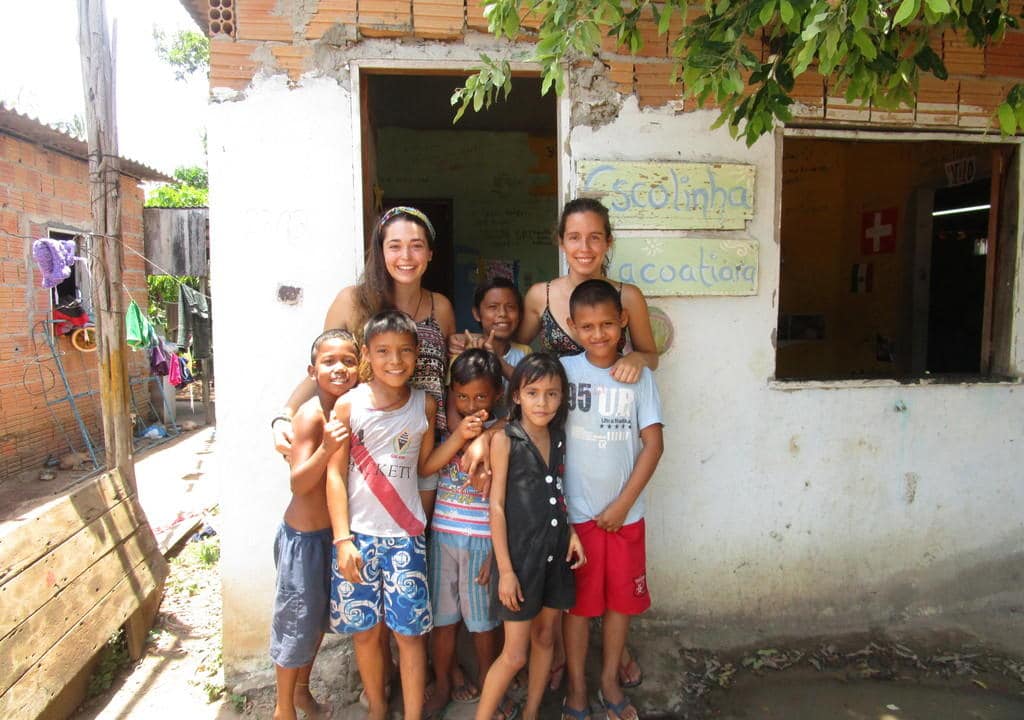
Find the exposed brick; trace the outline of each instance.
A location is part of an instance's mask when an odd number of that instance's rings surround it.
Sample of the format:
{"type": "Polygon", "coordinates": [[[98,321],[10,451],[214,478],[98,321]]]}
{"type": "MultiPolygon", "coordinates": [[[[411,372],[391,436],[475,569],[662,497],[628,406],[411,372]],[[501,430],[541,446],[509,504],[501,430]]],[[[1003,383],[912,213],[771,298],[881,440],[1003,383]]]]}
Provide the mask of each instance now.
{"type": "Polygon", "coordinates": [[[416,36],[431,39],[454,39],[461,36],[465,21],[465,0],[416,0],[413,4],[413,28],[416,36]]]}
{"type": "Polygon", "coordinates": [[[673,100],[680,100],[682,88],[680,84],[669,83],[672,70],[671,63],[636,63],[635,68],[638,100],[641,106],[650,107],[659,107],[673,100]]]}
{"type": "Polygon", "coordinates": [[[17,234],[20,234],[21,230],[18,216],[15,212],[6,210],[0,210],[0,231],[17,234]]]}
{"type": "Polygon", "coordinates": [[[487,32],[489,28],[489,24],[487,18],[483,15],[484,4],[484,0],[466,0],[466,19],[468,28],[482,32],[487,32]]]}
{"type": "Polygon", "coordinates": [[[297,46],[288,45],[284,46],[272,46],[271,51],[281,68],[286,71],[290,79],[294,81],[298,80],[305,69],[306,61],[311,54],[312,50],[310,46],[297,46]]]}
{"type": "Polygon", "coordinates": [[[359,7],[359,24],[361,32],[368,37],[394,37],[406,35],[412,33],[412,21],[410,3],[406,0],[360,0],[359,7]]]}
{"type": "Polygon", "coordinates": [[[993,115],[996,108],[1005,98],[1007,88],[1001,81],[980,79],[961,80],[960,86],[958,114],[958,123],[960,127],[977,128],[994,127],[998,125],[993,115]]]}
{"type": "Polygon", "coordinates": [[[607,61],[608,68],[607,75],[609,79],[615,83],[619,92],[625,95],[631,95],[634,91],[634,67],[633,63],[616,61],[607,61]]]}
{"type": "Polygon", "coordinates": [[[315,13],[306,28],[305,37],[309,40],[320,39],[329,28],[338,23],[346,25],[357,25],[357,0],[320,0],[315,13]]]}
{"type": "Polygon", "coordinates": [[[211,41],[211,57],[210,84],[211,88],[224,87],[241,90],[248,86],[255,73],[256,64],[251,55],[258,45],[252,42],[236,42],[229,39],[214,37],[211,41]]]}
{"type": "Polygon", "coordinates": [[[825,113],[824,101],[826,90],[826,79],[819,74],[815,69],[811,68],[795,79],[791,95],[796,102],[792,108],[795,116],[806,118],[823,118],[825,113]]]}
{"type": "Polygon", "coordinates": [[[272,41],[291,42],[294,35],[290,18],[284,13],[275,14],[275,8],[282,5],[286,6],[290,4],[281,3],[277,0],[246,0],[237,4],[236,38],[240,40],[272,41]]]}
{"type": "Polygon", "coordinates": [[[667,35],[659,35],[657,25],[651,13],[643,12],[638,20],[637,28],[642,40],[642,46],[637,52],[637,56],[644,57],[662,58],[667,56],[667,35]]]}
{"type": "Polygon", "coordinates": [[[950,75],[981,76],[985,71],[985,53],[983,48],[970,46],[966,37],[950,31],[944,34],[943,41],[943,57],[944,63],[950,75]]]}
{"type": "Polygon", "coordinates": [[[957,126],[958,104],[959,82],[955,80],[942,81],[930,75],[922,75],[917,96],[916,117],[916,123],[920,125],[937,126],[957,126]]]}
{"type": "Polygon", "coordinates": [[[1024,79],[1024,32],[1018,31],[1009,31],[1002,42],[990,45],[986,50],[986,76],[1018,79],[1024,79]]]}
{"type": "Polygon", "coordinates": [[[858,99],[848,103],[844,97],[846,88],[841,85],[834,87],[830,84],[827,88],[827,95],[825,113],[825,119],[843,122],[870,122],[870,107],[868,103],[861,103],[858,99]]]}

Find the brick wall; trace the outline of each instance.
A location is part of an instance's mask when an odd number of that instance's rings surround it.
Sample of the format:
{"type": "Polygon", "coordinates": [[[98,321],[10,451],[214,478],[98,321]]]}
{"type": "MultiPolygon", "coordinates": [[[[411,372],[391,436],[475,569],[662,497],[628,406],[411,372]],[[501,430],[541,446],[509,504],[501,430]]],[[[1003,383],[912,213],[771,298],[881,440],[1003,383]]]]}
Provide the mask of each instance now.
{"type": "MultiPolygon", "coordinates": [[[[288,15],[275,0],[235,0],[233,35],[214,34],[211,45],[211,86],[245,89],[260,65],[257,58],[273,57],[266,70],[286,73],[294,82],[311,67],[314,45],[337,24],[344,25],[346,36],[412,38],[457,42],[468,32],[486,31],[487,23],[476,0],[320,0],[312,13],[300,10],[288,15]]],[[[951,33],[935,38],[936,51],[941,54],[951,74],[947,82],[924,79],[917,107],[893,112],[845,104],[840,88],[830,87],[824,79],[812,73],[800,78],[795,94],[798,116],[827,122],[977,129],[995,125],[992,114],[1008,87],[1024,78],[1024,31],[1010,31],[1003,42],[988,48],[971,48],[963,38],[951,33]]],[[[635,94],[642,106],[661,106],[679,99],[680,87],[669,83],[672,63],[666,38],[659,38],[652,21],[640,28],[646,44],[635,58],[606,41],[602,52],[611,76],[621,92],[635,94]]],[[[682,113],[696,108],[692,103],[676,103],[675,109],[682,113]]],[[[1019,15],[1022,2],[1013,0],[1010,10],[1019,15]]],[[[526,18],[524,28],[537,27],[532,18],[526,18]]],[[[522,39],[529,40],[529,32],[523,32],[522,39]]]]}
{"type": "MultiPolygon", "coordinates": [[[[82,232],[91,229],[87,162],[8,135],[0,134],[0,289],[0,480],[39,466],[48,454],[68,453],[68,443],[56,425],[59,421],[77,451],[85,448],[68,403],[55,404],[48,409],[47,402],[64,396],[63,384],[43,334],[50,311],[49,291],[40,287],[40,275],[31,256],[32,238],[45,237],[49,228],[82,232]]],[[[141,255],[125,252],[124,265],[125,303],[129,292],[141,304],[146,302],[146,284],[143,260],[142,211],[144,195],[135,178],[121,176],[122,226],[125,244],[141,255]]],[[[73,393],[97,390],[97,394],[76,401],[94,443],[102,447],[102,428],[99,409],[97,354],[76,351],[67,337],[56,339],[73,393]]],[[[129,373],[132,377],[149,374],[145,353],[129,353],[129,373]]],[[[145,385],[134,390],[139,401],[144,403],[145,385]]]]}

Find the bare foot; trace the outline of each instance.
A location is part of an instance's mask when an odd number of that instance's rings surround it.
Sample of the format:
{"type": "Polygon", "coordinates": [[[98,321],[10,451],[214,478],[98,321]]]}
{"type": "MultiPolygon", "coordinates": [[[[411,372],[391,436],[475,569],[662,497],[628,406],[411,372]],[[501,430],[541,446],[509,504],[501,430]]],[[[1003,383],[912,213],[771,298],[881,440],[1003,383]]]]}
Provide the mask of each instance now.
{"type": "Polygon", "coordinates": [[[283,709],[280,705],[275,705],[273,716],[273,720],[297,720],[296,712],[295,714],[294,710],[283,709]]]}
{"type": "Polygon", "coordinates": [[[293,699],[295,707],[303,712],[308,720],[328,720],[332,717],[334,708],[332,704],[327,702],[319,703],[311,694],[307,685],[297,685],[294,694],[293,699]]]}
{"type": "Polygon", "coordinates": [[[423,707],[423,718],[428,719],[437,718],[441,716],[451,699],[451,687],[448,685],[443,687],[436,682],[432,685],[433,689],[431,693],[425,693],[425,701],[423,707]]]}

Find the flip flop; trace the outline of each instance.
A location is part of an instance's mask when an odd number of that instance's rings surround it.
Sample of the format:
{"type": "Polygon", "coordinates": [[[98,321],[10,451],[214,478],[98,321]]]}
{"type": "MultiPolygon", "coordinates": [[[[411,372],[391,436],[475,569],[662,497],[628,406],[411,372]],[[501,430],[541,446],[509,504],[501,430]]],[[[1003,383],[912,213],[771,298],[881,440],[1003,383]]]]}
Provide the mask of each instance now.
{"type": "Polygon", "coordinates": [[[589,707],[582,709],[575,709],[568,705],[568,699],[564,697],[561,707],[561,720],[589,720],[590,714],[589,707]]]}
{"type": "Polygon", "coordinates": [[[515,720],[519,714],[520,706],[511,698],[506,695],[502,699],[495,711],[494,715],[491,720],[515,720]]]}
{"type": "Polygon", "coordinates": [[[474,704],[479,701],[481,692],[478,686],[466,677],[463,683],[454,687],[451,693],[451,699],[455,702],[461,704],[474,704]]]}
{"type": "Polygon", "coordinates": [[[618,703],[613,703],[609,702],[605,699],[601,690],[598,690],[598,695],[599,701],[605,710],[607,720],[639,720],[639,714],[636,708],[632,704],[628,696],[623,696],[623,700],[618,703]],[[631,708],[632,712],[629,718],[623,716],[623,712],[631,708]]]}
{"type": "Polygon", "coordinates": [[[624,664],[621,664],[618,670],[618,679],[619,685],[623,688],[634,688],[640,686],[644,679],[643,669],[632,655],[630,661],[624,664]],[[630,668],[635,668],[635,674],[631,677],[630,668]]]}

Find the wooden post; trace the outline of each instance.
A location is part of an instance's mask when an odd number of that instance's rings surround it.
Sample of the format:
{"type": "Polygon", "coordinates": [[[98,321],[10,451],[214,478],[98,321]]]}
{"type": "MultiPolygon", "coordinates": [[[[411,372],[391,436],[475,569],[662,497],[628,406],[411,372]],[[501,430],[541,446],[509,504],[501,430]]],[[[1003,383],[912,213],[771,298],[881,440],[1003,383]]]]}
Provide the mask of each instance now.
{"type": "Polygon", "coordinates": [[[125,351],[125,320],[120,195],[120,170],[116,134],[114,67],[108,36],[104,0],[78,0],[79,38],[89,152],[90,192],[94,236],[90,256],[90,269],[93,279],[93,302],[97,332],[100,395],[107,469],[118,468],[134,495],[136,489],[132,451],[129,387],[125,351]]]}

